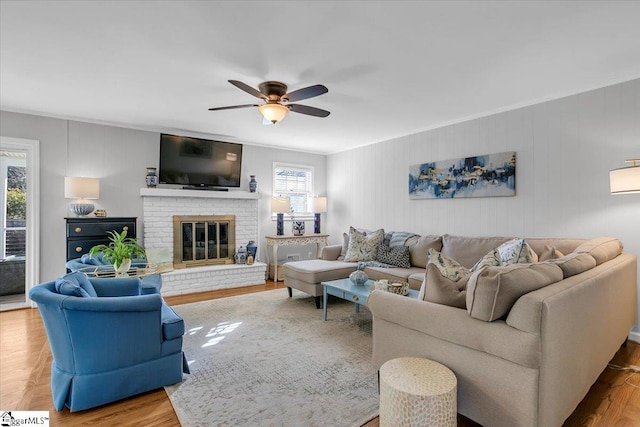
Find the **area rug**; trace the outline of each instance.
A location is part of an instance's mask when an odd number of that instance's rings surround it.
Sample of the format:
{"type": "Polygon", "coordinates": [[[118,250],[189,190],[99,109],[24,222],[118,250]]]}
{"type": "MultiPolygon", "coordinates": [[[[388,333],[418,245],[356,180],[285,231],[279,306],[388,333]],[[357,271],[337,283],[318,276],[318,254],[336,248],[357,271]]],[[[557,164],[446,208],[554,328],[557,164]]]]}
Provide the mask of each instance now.
{"type": "Polygon", "coordinates": [[[175,306],[175,311],[185,319],[187,332],[183,346],[191,371],[181,383],[165,388],[182,426],[360,426],[378,414],[377,372],[371,364],[372,339],[371,334],[371,313],[363,306],[358,314],[354,312],[354,303],[333,298],[328,306],[328,321],[322,321],[322,311],[315,308],[314,299],[297,292],[289,299],[285,289],[277,290],[175,306]]]}

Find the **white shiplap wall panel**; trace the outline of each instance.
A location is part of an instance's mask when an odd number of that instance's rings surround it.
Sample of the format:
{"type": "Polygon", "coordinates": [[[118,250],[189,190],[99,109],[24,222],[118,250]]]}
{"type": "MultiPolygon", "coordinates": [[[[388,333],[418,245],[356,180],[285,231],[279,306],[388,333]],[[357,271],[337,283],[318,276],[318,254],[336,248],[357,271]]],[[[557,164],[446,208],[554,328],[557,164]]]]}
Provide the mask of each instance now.
{"type": "Polygon", "coordinates": [[[328,196],[332,202],[328,232],[332,234],[332,241],[351,225],[372,228],[384,227],[386,231],[411,231],[422,234],[498,235],[532,237],[575,237],[588,238],[606,235],[618,237],[623,241],[626,251],[640,256],[640,195],[611,196],[608,192],[608,170],[624,166],[624,159],[640,157],[640,78],[631,81],[577,95],[415,134],[341,153],[330,155],[327,160],[328,196]],[[479,198],[447,200],[409,200],[407,187],[408,165],[425,162],[493,153],[516,150],[517,162],[517,195],[513,197],[479,198]],[[369,180],[356,178],[369,175],[369,180]]]}

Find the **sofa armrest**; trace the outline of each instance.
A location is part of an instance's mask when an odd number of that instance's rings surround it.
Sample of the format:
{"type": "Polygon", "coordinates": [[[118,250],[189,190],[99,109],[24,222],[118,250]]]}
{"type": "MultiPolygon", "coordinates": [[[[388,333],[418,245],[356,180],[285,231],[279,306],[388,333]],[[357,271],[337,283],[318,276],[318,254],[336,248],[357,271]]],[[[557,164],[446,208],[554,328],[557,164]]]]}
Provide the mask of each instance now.
{"type": "Polygon", "coordinates": [[[320,259],[324,260],[333,261],[337,260],[340,256],[341,251],[342,249],[342,245],[331,245],[327,246],[324,246],[321,251],[320,255],[320,259]]]}

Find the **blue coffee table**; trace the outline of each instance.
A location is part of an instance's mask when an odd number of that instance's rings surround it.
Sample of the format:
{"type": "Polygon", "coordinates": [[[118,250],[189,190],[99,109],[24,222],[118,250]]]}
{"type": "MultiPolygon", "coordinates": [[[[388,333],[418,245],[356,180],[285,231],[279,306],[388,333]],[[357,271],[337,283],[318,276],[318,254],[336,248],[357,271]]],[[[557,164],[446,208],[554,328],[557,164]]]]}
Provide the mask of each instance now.
{"type": "MultiPolygon", "coordinates": [[[[369,280],[363,285],[359,286],[354,285],[352,281],[348,279],[342,279],[324,282],[320,283],[323,285],[323,320],[327,321],[327,305],[328,295],[332,295],[345,300],[351,301],[355,303],[355,313],[359,312],[359,307],[362,303],[366,308],[368,298],[371,292],[371,287],[375,281],[369,280]]],[[[417,299],[419,292],[410,288],[407,297],[417,299]]]]}

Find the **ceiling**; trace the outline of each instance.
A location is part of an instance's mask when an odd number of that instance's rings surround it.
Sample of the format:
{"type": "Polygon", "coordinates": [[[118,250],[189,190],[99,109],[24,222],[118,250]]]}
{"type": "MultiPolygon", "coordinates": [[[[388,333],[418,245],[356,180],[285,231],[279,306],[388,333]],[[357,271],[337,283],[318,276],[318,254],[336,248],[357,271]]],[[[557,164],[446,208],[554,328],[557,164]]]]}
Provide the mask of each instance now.
{"type": "Polygon", "coordinates": [[[640,77],[640,2],[632,1],[494,1],[429,1],[252,2],[248,1],[0,1],[0,109],[194,136],[213,137],[229,141],[321,153],[332,153],[526,105],[565,96],[640,77]],[[293,90],[315,84],[325,84],[329,93],[299,103],[331,111],[329,118],[319,118],[292,113],[276,125],[264,126],[257,108],[209,112],[207,108],[261,102],[227,82],[231,78],[256,87],[265,80],[283,80],[293,90]]]}

